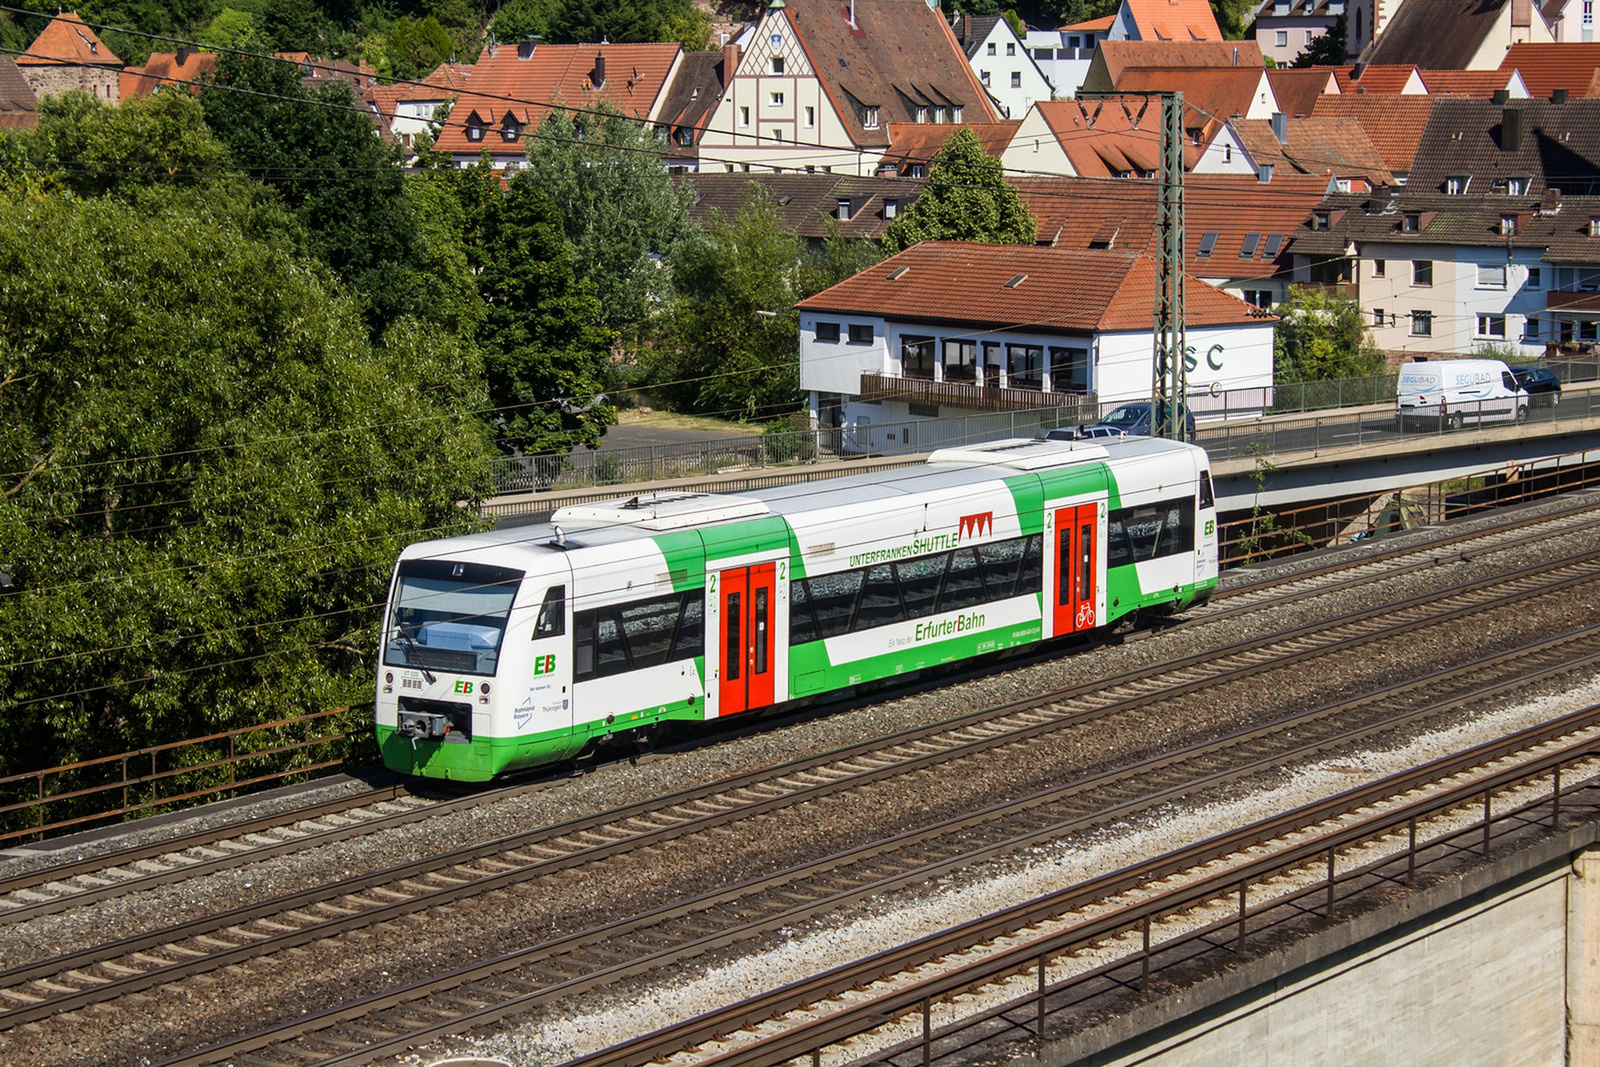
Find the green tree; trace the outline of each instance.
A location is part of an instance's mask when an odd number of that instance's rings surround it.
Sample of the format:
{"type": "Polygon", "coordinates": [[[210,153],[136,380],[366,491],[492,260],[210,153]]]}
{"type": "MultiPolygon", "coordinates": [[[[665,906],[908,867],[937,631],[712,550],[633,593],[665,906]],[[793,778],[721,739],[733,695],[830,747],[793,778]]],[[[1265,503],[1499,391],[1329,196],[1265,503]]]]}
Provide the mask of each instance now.
{"type": "Polygon", "coordinates": [[[270,0],[265,11],[264,29],[276,50],[321,53],[326,42],[328,29],[326,16],[313,0],[270,0]]]}
{"type": "Polygon", "coordinates": [[[385,53],[388,61],[388,70],[379,72],[396,79],[417,80],[425,77],[456,51],[457,40],[433,15],[420,19],[403,17],[395,21],[386,35],[385,53]]]}
{"type": "Polygon", "coordinates": [[[226,6],[197,34],[197,41],[205,47],[214,50],[267,51],[270,43],[264,31],[260,18],[253,13],[231,6],[226,6]]]}
{"type": "Polygon", "coordinates": [[[892,254],[925,240],[952,240],[1012,244],[1033,244],[1036,238],[1037,224],[1018,195],[1016,189],[1006,182],[1001,161],[985,152],[970,126],[957,130],[932,161],[930,174],[919,199],[892,222],[884,235],[884,252],[892,254]]]}
{"type": "Polygon", "coordinates": [[[1300,69],[1316,66],[1333,66],[1345,64],[1346,34],[1346,16],[1341,14],[1336,17],[1334,26],[1322,34],[1315,37],[1307,48],[1295,58],[1291,66],[1300,69]]]}
{"type": "Polygon", "coordinates": [[[592,283],[579,277],[558,208],[542,187],[527,175],[517,176],[504,196],[484,196],[498,179],[486,168],[458,193],[463,199],[465,224],[479,234],[481,291],[489,309],[482,333],[491,401],[502,409],[497,420],[502,447],[527,453],[568,450],[579,444],[597,445],[605,426],[615,422],[615,408],[598,399],[603,392],[614,334],[599,324],[601,308],[592,283]]]}
{"type": "Polygon", "coordinates": [[[1256,0],[1210,0],[1213,14],[1226,39],[1240,39],[1254,22],[1256,10],[1261,6],[1256,0]]]}
{"type": "Polygon", "coordinates": [[[550,19],[561,0],[509,0],[497,11],[491,29],[499,40],[506,42],[516,41],[529,36],[547,36],[550,32],[550,19]]]}
{"type": "Polygon", "coordinates": [[[1275,379],[1284,383],[1368,376],[1382,373],[1387,364],[1384,355],[1367,333],[1361,309],[1355,301],[1326,296],[1319,292],[1292,287],[1288,301],[1273,309],[1280,317],[1275,332],[1275,379]]]}
{"type": "MultiPolygon", "coordinates": [[[[604,39],[614,42],[643,42],[677,40],[676,32],[693,23],[693,0],[558,0],[548,16],[548,33],[555,43],[597,43],[604,39]]],[[[698,47],[706,47],[703,38],[698,47]]]]}
{"type": "Polygon", "coordinates": [[[356,304],[323,267],[273,239],[264,239],[204,191],[168,189],[140,204],[23,189],[0,196],[0,485],[0,691],[0,718],[29,743],[0,750],[3,770],[56,763],[359,701],[370,691],[381,603],[396,552],[407,542],[478,526],[458,502],[482,499],[489,444],[482,422],[482,370],[471,351],[408,319],[392,324],[380,349],[369,344],[356,304]]]}
{"type": "Polygon", "coordinates": [[[561,217],[579,276],[592,282],[600,301],[600,326],[616,333],[627,347],[635,348],[649,337],[654,314],[670,300],[671,280],[662,266],[688,232],[689,188],[674,185],[661,162],[659,140],[642,124],[607,106],[594,113],[576,116],[560,111],[553,112],[526,143],[527,177],[549,195],[561,217]]]}
{"type": "Polygon", "coordinates": [[[803,299],[822,291],[872,266],[883,258],[881,248],[869,240],[845,236],[837,220],[828,219],[827,234],[818,250],[804,258],[801,267],[797,297],[803,299]]]}
{"type": "Polygon", "coordinates": [[[403,314],[420,312],[410,290],[409,267],[413,257],[414,221],[403,192],[397,151],[374,136],[371,121],[342,82],[309,93],[301,86],[297,67],[279,60],[221,55],[214,80],[201,90],[205,119],[242,171],[272,186],[303,223],[315,252],[366,300],[366,315],[376,337],[385,324],[403,314]]]}
{"type": "Polygon", "coordinates": [[[697,237],[683,245],[673,265],[673,278],[677,293],[672,344],[664,345],[648,367],[649,383],[681,410],[729,414],[758,420],[793,409],[798,403],[798,318],[794,308],[800,249],[799,239],[784,229],[778,210],[762,187],[751,184],[736,217],[730,220],[714,212],[697,237]]]}

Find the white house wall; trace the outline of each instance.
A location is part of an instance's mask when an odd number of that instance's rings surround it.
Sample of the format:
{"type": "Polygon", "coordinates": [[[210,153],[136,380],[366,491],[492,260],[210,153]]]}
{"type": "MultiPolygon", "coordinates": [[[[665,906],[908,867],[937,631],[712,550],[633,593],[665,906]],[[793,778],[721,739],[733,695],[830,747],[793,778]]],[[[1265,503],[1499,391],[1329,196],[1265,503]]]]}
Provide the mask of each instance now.
{"type": "Polygon", "coordinates": [[[1069,159],[1048,123],[1036,107],[1028,111],[1001,157],[1003,167],[1009,175],[1053,175],[1078,176],[1069,159]]]}
{"type": "MultiPolygon", "coordinates": [[[[1214,382],[1219,390],[1262,387],[1273,385],[1274,328],[1271,322],[1187,330],[1186,339],[1192,365],[1187,371],[1187,386],[1190,393],[1209,390],[1214,382]]],[[[1106,333],[1098,336],[1098,356],[1094,369],[1102,405],[1147,399],[1151,391],[1153,340],[1150,331],[1126,333],[1106,333]]]]}
{"type": "Polygon", "coordinates": [[[1052,99],[1051,85],[1034,61],[1025,43],[1019,40],[1004,19],[997,22],[969,61],[980,82],[1000,105],[1006,117],[1014,119],[1022,117],[1036,101],[1052,99]],[[1011,82],[1013,73],[1019,75],[1020,87],[1012,88],[1011,82]],[[1005,54],[1008,43],[1015,50],[1013,55],[1005,54]],[[994,47],[994,55],[989,54],[990,45],[994,47]]]}
{"type": "Polygon", "coordinates": [[[1389,351],[1467,354],[1487,344],[1517,345],[1530,358],[1542,355],[1546,341],[1553,339],[1554,326],[1545,315],[1547,291],[1555,286],[1555,267],[1541,261],[1540,249],[1516,249],[1508,260],[1506,248],[1445,246],[1363,244],[1356,265],[1358,298],[1376,344],[1389,351]],[[1478,315],[1501,315],[1506,319],[1504,338],[1477,334],[1478,315]],[[1506,268],[1505,288],[1480,286],[1479,264],[1506,268]],[[1433,285],[1420,287],[1413,283],[1413,262],[1432,258],[1433,285]],[[1432,336],[1420,337],[1412,335],[1412,316],[1418,310],[1433,314],[1432,336]],[[1530,340],[1526,335],[1528,317],[1540,315],[1540,336],[1530,340]],[[1383,312],[1384,325],[1375,325],[1377,311],[1383,312]],[[1540,272],[1537,284],[1530,281],[1530,271],[1540,272]],[[1376,268],[1380,259],[1385,266],[1381,277],[1376,268]]]}
{"type": "Polygon", "coordinates": [[[1259,168],[1230,124],[1224,124],[1213,139],[1204,149],[1192,168],[1192,173],[1257,175],[1259,168]]]}

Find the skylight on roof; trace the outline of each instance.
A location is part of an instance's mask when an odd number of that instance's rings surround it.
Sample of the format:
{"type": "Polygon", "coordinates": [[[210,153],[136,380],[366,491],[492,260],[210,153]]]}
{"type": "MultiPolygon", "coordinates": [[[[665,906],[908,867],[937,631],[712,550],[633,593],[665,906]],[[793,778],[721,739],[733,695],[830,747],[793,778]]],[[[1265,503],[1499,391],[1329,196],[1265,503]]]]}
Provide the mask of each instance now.
{"type": "Polygon", "coordinates": [[[890,281],[895,281],[906,275],[909,270],[909,266],[901,266],[890,272],[886,279],[890,281]]]}
{"type": "Polygon", "coordinates": [[[1257,232],[1249,232],[1244,238],[1240,253],[1240,258],[1248,259],[1254,256],[1260,241],[1261,234],[1257,232]]]}
{"type": "Polygon", "coordinates": [[[1218,231],[1205,231],[1196,255],[1200,258],[1206,258],[1211,256],[1220,235],[1218,231]]]}
{"type": "Polygon", "coordinates": [[[1284,235],[1280,233],[1273,233],[1268,236],[1262,255],[1262,259],[1274,259],[1278,254],[1282,246],[1284,235]]]}
{"type": "Polygon", "coordinates": [[[1011,289],[1017,288],[1028,276],[1026,273],[1018,273],[1003,285],[1004,288],[1011,289]]]}

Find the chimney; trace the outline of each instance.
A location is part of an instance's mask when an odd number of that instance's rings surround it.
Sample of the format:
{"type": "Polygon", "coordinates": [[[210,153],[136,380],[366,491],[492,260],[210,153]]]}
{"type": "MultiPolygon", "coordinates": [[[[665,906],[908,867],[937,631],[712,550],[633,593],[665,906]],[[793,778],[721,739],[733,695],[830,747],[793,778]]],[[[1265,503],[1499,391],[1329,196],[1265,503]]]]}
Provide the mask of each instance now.
{"type": "Polygon", "coordinates": [[[1232,64],[1234,67],[1238,67],[1239,55],[1239,51],[1236,45],[1232,53],[1232,64]]]}
{"type": "Polygon", "coordinates": [[[1366,66],[1366,62],[1362,61],[1355,64],[1351,72],[1351,77],[1352,81],[1359,81],[1363,74],[1366,66]]]}
{"type": "Polygon", "coordinates": [[[597,52],[593,69],[590,74],[591,85],[595,89],[599,89],[604,86],[606,79],[606,64],[603,52],[597,52]]]}
{"type": "Polygon", "coordinates": [[[1561,106],[1567,103],[1569,96],[1569,89],[1565,88],[1557,88],[1552,91],[1551,100],[1554,105],[1561,106]]]}
{"type": "Polygon", "coordinates": [[[858,28],[855,6],[855,0],[850,0],[849,15],[849,23],[852,29],[858,28]]]}
{"type": "Polygon", "coordinates": [[[1503,106],[1507,104],[1509,100],[1509,92],[1506,88],[1493,91],[1491,99],[1492,103],[1497,106],[1503,106]]]}
{"type": "Polygon", "coordinates": [[[1287,115],[1282,112],[1273,112],[1270,118],[1271,131],[1280,145],[1287,145],[1287,115]]]}
{"type": "Polygon", "coordinates": [[[538,43],[537,39],[533,37],[525,37],[517,44],[517,54],[519,60],[526,60],[531,58],[535,51],[538,43]]]}
{"type": "Polygon", "coordinates": [[[181,68],[186,64],[187,60],[192,53],[190,49],[186,47],[182,47],[177,50],[175,57],[177,66],[181,68]]]}
{"type": "Polygon", "coordinates": [[[1506,108],[1502,114],[1500,141],[1500,150],[1508,152],[1519,151],[1522,131],[1522,112],[1518,109],[1506,108]]]}
{"type": "Polygon", "coordinates": [[[737,43],[727,43],[722,47],[723,63],[722,80],[724,87],[730,85],[736,69],[740,62],[741,48],[737,43]]]}
{"type": "Polygon", "coordinates": [[[1546,187],[1541,197],[1540,211],[1546,213],[1550,213],[1559,209],[1561,205],[1562,191],[1555,187],[1546,187]]]}
{"type": "Polygon", "coordinates": [[[1274,175],[1275,166],[1271,164],[1260,164],[1258,174],[1258,182],[1263,185],[1270,184],[1274,175]]]}

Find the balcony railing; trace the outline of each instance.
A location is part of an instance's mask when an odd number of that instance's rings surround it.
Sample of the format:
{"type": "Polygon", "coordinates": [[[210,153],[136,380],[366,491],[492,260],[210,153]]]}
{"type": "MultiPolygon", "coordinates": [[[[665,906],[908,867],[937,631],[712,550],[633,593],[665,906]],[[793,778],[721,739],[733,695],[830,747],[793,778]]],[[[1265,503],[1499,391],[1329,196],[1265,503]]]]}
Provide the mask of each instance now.
{"type": "Polygon", "coordinates": [[[1094,408],[1096,398],[1091,394],[1046,392],[1028,389],[1003,388],[962,382],[938,382],[925,379],[894,377],[876,373],[865,373],[861,375],[859,395],[863,401],[890,401],[933,406],[946,406],[988,411],[1008,411],[1050,408],[1076,404],[1094,408]]]}

